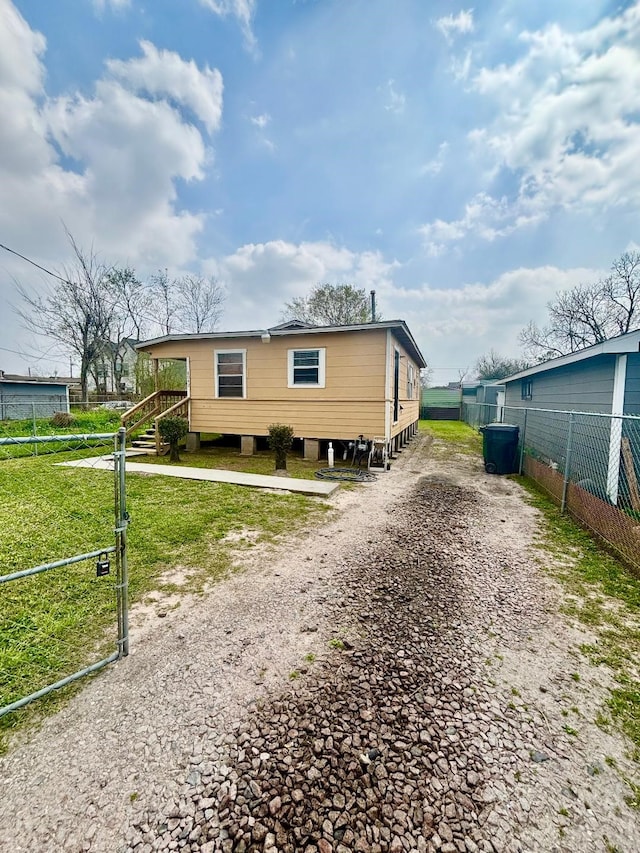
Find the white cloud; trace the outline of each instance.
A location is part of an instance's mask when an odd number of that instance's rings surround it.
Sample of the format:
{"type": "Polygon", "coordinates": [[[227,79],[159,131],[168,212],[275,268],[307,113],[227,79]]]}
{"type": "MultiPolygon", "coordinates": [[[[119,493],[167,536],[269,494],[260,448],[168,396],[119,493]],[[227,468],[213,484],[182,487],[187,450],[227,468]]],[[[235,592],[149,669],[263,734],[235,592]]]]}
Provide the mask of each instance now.
{"type": "Polygon", "coordinates": [[[255,12],[256,4],[256,0],[198,0],[202,5],[221,17],[234,16],[240,24],[247,48],[252,52],[255,52],[257,48],[257,42],[252,27],[253,19],[255,12]]]}
{"type": "MultiPolygon", "coordinates": [[[[93,92],[51,99],[46,94],[43,62],[46,40],[32,30],[9,0],[0,0],[0,111],[13,117],[11,122],[0,122],[0,232],[5,243],[52,266],[64,260],[68,251],[60,221],[64,221],[82,245],[93,243],[107,258],[147,266],[188,264],[196,254],[195,241],[204,224],[202,215],[178,210],[176,180],[190,181],[203,179],[211,156],[196,125],[186,120],[181,109],[185,107],[197,114],[213,132],[220,122],[221,84],[218,71],[203,70],[173,54],[160,52],[147,42],[143,58],[110,65],[104,77],[96,82],[93,92]],[[164,61],[173,73],[174,81],[158,67],[164,61]],[[144,70],[149,72],[146,84],[141,83],[144,70]]],[[[10,287],[9,279],[0,272],[0,285],[10,287]]]]}
{"type": "Polygon", "coordinates": [[[92,0],[95,9],[100,13],[104,11],[106,7],[110,7],[117,11],[119,11],[130,6],[132,0],[92,0]]]}
{"type": "Polygon", "coordinates": [[[471,233],[489,240],[548,217],[555,209],[602,210],[615,206],[640,207],[640,119],[636,94],[640,89],[640,3],[580,33],[568,33],[554,23],[541,31],[521,33],[520,39],[527,52],[515,62],[478,70],[472,81],[472,88],[495,106],[495,120],[469,133],[469,141],[493,163],[492,176],[500,170],[511,179],[514,189],[506,197],[493,198],[489,183],[481,194],[470,201],[460,219],[445,223],[438,219],[422,228],[431,251],[441,251],[445,245],[471,233]],[[485,215],[475,216],[479,204],[485,215]]]}
{"type": "Polygon", "coordinates": [[[435,175],[440,173],[443,167],[449,146],[448,142],[444,141],[439,145],[436,157],[426,163],[420,170],[420,174],[427,175],[435,175]]]}
{"type": "Polygon", "coordinates": [[[561,269],[551,265],[535,268],[518,268],[504,273],[488,283],[469,283],[457,289],[441,289],[427,284],[409,289],[396,288],[387,300],[391,299],[395,308],[394,316],[404,317],[408,322],[416,340],[428,362],[438,368],[448,367],[454,370],[435,372],[435,382],[454,380],[457,376],[455,368],[471,368],[479,356],[493,348],[507,356],[514,357],[522,354],[517,335],[532,320],[543,324],[547,315],[546,304],[557,292],[600,277],[604,272],[585,268],[561,269]]]}
{"type": "Polygon", "coordinates": [[[250,117],[250,122],[259,128],[264,129],[268,125],[271,119],[270,115],[266,113],[259,115],[250,117]]]}
{"type": "Polygon", "coordinates": [[[264,243],[247,244],[221,259],[210,259],[204,263],[205,272],[219,276],[232,296],[228,301],[225,311],[224,324],[228,329],[248,327],[246,317],[251,317],[254,324],[267,326],[277,324],[285,304],[294,297],[307,294],[318,283],[329,282],[333,283],[348,282],[367,289],[376,288],[381,295],[392,290],[392,274],[398,263],[385,261],[380,252],[355,252],[323,241],[295,244],[280,239],[264,243]]]}
{"type": "Polygon", "coordinates": [[[455,16],[452,14],[439,18],[436,22],[436,26],[446,38],[448,42],[452,41],[454,35],[465,34],[473,32],[474,28],[473,13],[473,9],[462,10],[455,16]]]}
{"type": "Polygon", "coordinates": [[[223,87],[222,74],[216,69],[212,69],[206,66],[201,71],[193,60],[187,62],[174,52],[166,50],[159,50],[150,42],[143,40],[139,43],[143,53],[141,58],[126,60],[108,60],[107,67],[112,76],[120,80],[131,90],[154,96],[164,96],[191,109],[196,116],[204,123],[210,134],[219,128],[222,113],[223,87]]]}
{"type": "Polygon", "coordinates": [[[393,79],[389,79],[383,89],[385,96],[385,102],[384,106],[385,110],[398,114],[403,113],[406,105],[406,95],[395,88],[395,82],[393,79]]]}

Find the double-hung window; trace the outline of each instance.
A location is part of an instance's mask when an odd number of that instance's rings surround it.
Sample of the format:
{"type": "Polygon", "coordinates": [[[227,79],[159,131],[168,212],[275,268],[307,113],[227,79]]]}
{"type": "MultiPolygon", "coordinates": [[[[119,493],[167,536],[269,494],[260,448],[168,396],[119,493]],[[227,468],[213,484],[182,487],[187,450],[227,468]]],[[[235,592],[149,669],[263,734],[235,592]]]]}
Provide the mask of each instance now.
{"type": "Polygon", "coordinates": [[[533,379],[523,379],[521,383],[521,400],[532,400],[533,379]]]}
{"type": "Polygon", "coordinates": [[[246,394],[246,350],[215,350],[215,397],[220,398],[244,398],[246,394]]]}
{"type": "Polygon", "coordinates": [[[292,349],[288,351],[288,388],[303,387],[325,387],[325,348],[292,349]]]}
{"type": "Polygon", "coordinates": [[[414,399],[415,387],[415,369],[412,363],[409,362],[407,365],[407,397],[410,401],[414,399]]]}

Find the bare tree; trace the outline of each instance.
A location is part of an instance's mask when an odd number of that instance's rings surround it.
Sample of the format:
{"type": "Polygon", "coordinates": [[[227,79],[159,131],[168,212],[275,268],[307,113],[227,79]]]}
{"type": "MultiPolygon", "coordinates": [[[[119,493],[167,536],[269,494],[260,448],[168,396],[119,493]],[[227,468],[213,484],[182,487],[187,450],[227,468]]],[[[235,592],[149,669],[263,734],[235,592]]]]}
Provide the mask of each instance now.
{"type": "Polygon", "coordinates": [[[216,327],[222,314],[225,297],[225,292],[215,277],[206,277],[194,274],[188,274],[183,276],[175,282],[179,302],[177,313],[185,330],[197,333],[208,331],[213,331],[216,327]]]}
{"type": "Polygon", "coordinates": [[[588,284],[579,284],[567,291],[557,293],[555,299],[548,304],[549,320],[543,328],[532,322],[520,333],[519,339],[527,354],[538,361],[567,354],[604,341],[612,337],[629,332],[640,323],[640,252],[630,252],[622,255],[613,262],[610,275],[594,283],[588,284]]]}
{"type": "Polygon", "coordinates": [[[530,363],[523,359],[510,359],[501,355],[492,348],[488,353],[479,357],[475,365],[475,370],[477,378],[481,380],[499,380],[516,373],[529,367],[530,363]]]}
{"type": "Polygon", "coordinates": [[[429,387],[432,383],[433,377],[433,369],[429,366],[428,366],[420,370],[420,383],[421,389],[425,389],[429,387]]]}
{"type": "Polygon", "coordinates": [[[109,291],[110,300],[114,306],[109,325],[108,336],[104,343],[104,349],[98,362],[92,372],[97,388],[106,382],[107,377],[111,377],[111,387],[104,390],[120,391],[123,378],[127,354],[132,344],[142,338],[144,330],[149,329],[151,310],[151,296],[148,288],[137,278],[134,270],[129,267],[118,268],[114,267],[107,274],[105,284],[109,291]]]}
{"type": "Polygon", "coordinates": [[[178,306],[175,298],[176,292],[175,280],[169,278],[167,269],[159,271],[150,277],[148,286],[155,309],[159,314],[157,322],[161,329],[162,334],[167,335],[171,334],[176,324],[178,310],[178,306]]]}
{"type": "Polygon", "coordinates": [[[60,344],[63,351],[74,353],[80,362],[80,381],[83,399],[87,399],[88,379],[92,365],[99,359],[107,339],[114,309],[114,301],[108,285],[109,268],[101,262],[92,248],[86,252],[78,244],[67,229],[67,234],[74,256],[74,261],[60,270],[58,283],[42,295],[34,293],[18,283],[17,288],[23,302],[23,307],[16,309],[26,328],[60,344]]]}
{"type": "MultiPolygon", "coordinates": [[[[282,314],[282,320],[299,320],[316,325],[345,325],[365,323],[371,320],[371,308],[369,298],[364,288],[358,288],[350,284],[318,284],[312,290],[308,297],[297,297],[285,304],[285,308],[282,314]]],[[[380,320],[381,316],[376,313],[375,320],[380,320]]]]}

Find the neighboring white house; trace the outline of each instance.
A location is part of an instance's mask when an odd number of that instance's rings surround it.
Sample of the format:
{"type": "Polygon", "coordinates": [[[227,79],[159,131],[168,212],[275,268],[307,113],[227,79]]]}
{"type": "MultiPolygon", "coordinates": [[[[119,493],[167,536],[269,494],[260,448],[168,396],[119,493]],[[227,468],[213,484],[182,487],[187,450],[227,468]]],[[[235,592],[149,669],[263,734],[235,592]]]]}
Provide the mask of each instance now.
{"type": "Polygon", "coordinates": [[[90,373],[88,379],[88,387],[89,391],[100,393],[133,393],[137,392],[136,381],[136,363],[139,356],[134,347],[137,341],[131,338],[126,338],[119,344],[108,342],[105,346],[104,352],[90,373]]]}

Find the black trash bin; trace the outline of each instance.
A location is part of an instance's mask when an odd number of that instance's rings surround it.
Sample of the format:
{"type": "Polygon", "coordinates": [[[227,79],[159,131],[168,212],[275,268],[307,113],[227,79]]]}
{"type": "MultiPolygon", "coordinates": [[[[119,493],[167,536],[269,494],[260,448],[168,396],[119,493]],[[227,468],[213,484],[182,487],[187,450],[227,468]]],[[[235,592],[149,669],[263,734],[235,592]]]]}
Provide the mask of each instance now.
{"type": "Polygon", "coordinates": [[[479,428],[483,435],[483,453],[486,473],[497,474],[507,474],[516,473],[518,469],[517,462],[517,454],[519,431],[519,427],[515,425],[496,423],[479,428]]]}

